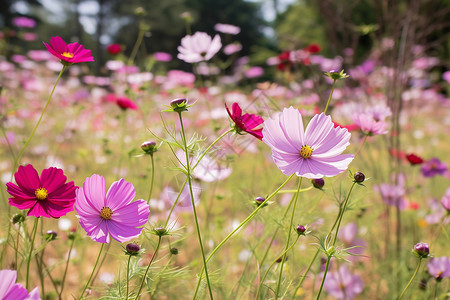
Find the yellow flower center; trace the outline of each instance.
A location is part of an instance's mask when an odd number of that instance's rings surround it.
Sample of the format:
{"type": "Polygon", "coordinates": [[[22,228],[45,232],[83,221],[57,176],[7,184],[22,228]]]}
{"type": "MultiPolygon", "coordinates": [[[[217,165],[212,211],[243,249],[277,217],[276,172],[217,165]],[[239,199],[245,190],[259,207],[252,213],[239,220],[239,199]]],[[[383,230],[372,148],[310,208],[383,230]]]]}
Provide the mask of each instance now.
{"type": "Polygon", "coordinates": [[[300,156],[305,159],[307,159],[311,157],[313,150],[310,146],[306,145],[304,145],[303,147],[302,145],[300,152],[300,156]]]}
{"type": "Polygon", "coordinates": [[[69,58],[73,58],[74,56],[74,54],[69,52],[65,52],[61,54],[63,56],[69,58]]]}
{"type": "Polygon", "coordinates": [[[38,200],[43,200],[47,199],[48,195],[48,191],[46,189],[42,188],[38,188],[35,192],[35,195],[38,200]]]}
{"type": "Polygon", "coordinates": [[[113,211],[108,207],[103,207],[100,214],[101,218],[105,220],[110,220],[113,213],[113,211]]]}

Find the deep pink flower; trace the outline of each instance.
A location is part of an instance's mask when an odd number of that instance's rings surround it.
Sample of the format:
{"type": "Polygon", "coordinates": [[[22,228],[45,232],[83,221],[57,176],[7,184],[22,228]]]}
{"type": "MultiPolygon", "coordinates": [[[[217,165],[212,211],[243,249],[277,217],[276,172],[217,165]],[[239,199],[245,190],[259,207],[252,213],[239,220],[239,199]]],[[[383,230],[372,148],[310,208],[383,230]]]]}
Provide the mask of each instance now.
{"type": "Polygon", "coordinates": [[[89,62],[94,61],[93,57],[90,50],[85,49],[83,45],[76,43],[66,44],[62,38],[58,36],[50,38],[50,45],[44,42],[44,44],[49,52],[62,61],[60,62],[65,62],[69,64],[84,62],[89,62]]]}
{"type": "Polygon", "coordinates": [[[105,193],[105,181],[103,176],[95,174],[86,179],[82,187],[77,190],[75,209],[77,211],[80,225],[93,240],[102,243],[110,243],[110,235],[116,240],[121,243],[130,240],[139,236],[149,216],[149,207],[146,201],[141,199],[132,202],[136,194],[134,187],[132,184],[122,179],[113,183],[107,193],[105,193]]]}
{"type": "Polygon", "coordinates": [[[13,19],[13,24],[18,27],[30,28],[34,28],[36,25],[36,21],[33,19],[27,17],[21,16],[22,17],[17,17],[13,19]]]}
{"type": "Polygon", "coordinates": [[[120,44],[114,43],[109,45],[106,48],[107,52],[112,55],[116,55],[120,53],[122,50],[122,48],[120,44]]]}
{"type": "Polygon", "coordinates": [[[212,39],[207,33],[203,32],[197,32],[193,35],[188,35],[181,39],[181,44],[178,48],[179,53],[177,57],[182,60],[188,63],[194,63],[202,61],[208,61],[219,51],[222,45],[219,34],[212,39]]]}
{"type": "Polygon", "coordinates": [[[303,128],[302,117],[298,110],[291,107],[283,109],[283,112],[265,121],[263,129],[263,140],[272,150],[273,159],[278,168],[286,175],[296,174],[310,179],[317,178],[334,176],[346,170],[349,164],[353,160],[354,155],[342,153],[350,143],[349,142],[351,135],[347,129],[339,128],[335,128],[330,116],[328,116],[323,113],[314,116],[309,123],[305,131],[303,128]]]}
{"type": "Polygon", "coordinates": [[[248,133],[254,136],[260,140],[263,138],[262,132],[262,128],[258,129],[254,129],[259,125],[263,124],[264,120],[260,116],[246,113],[247,114],[242,115],[242,111],[239,105],[235,102],[232,106],[232,111],[231,113],[225,102],[225,106],[228,114],[234,123],[234,128],[235,132],[239,134],[243,131],[248,133]]]}
{"type": "Polygon", "coordinates": [[[43,170],[40,177],[32,165],[28,165],[19,167],[18,171],[14,175],[17,185],[11,182],[6,184],[8,193],[13,197],[9,199],[9,204],[20,209],[29,209],[27,215],[37,217],[58,218],[65,215],[69,212],[73,210],[73,206],[75,199],[77,186],[75,186],[73,181],[66,183],[67,177],[63,174],[63,170],[53,167],[43,170]]]}
{"type": "Polygon", "coordinates": [[[125,97],[120,97],[116,99],[116,102],[119,107],[124,110],[130,109],[133,110],[137,110],[138,108],[138,106],[131,100],[125,97]]]}
{"type": "Polygon", "coordinates": [[[414,154],[415,153],[411,153],[407,155],[406,154],[406,158],[411,165],[416,165],[421,164],[425,161],[422,158],[414,154]]]}
{"type": "Polygon", "coordinates": [[[168,53],[164,52],[156,52],[152,55],[154,55],[154,59],[158,61],[164,62],[168,62],[172,60],[172,55],[168,53]]]}
{"type": "Polygon", "coordinates": [[[0,270],[0,300],[40,300],[39,291],[37,287],[29,293],[23,286],[23,285],[19,283],[15,283],[17,278],[17,270],[0,270]]]}

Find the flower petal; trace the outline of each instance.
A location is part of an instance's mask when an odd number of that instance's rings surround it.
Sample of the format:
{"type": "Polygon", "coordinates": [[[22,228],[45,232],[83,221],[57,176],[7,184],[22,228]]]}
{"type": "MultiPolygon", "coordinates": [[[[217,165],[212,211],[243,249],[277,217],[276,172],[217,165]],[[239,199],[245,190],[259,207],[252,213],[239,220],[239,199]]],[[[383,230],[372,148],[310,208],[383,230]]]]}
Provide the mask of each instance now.
{"type": "Polygon", "coordinates": [[[37,189],[40,188],[40,182],[38,173],[31,164],[29,164],[25,166],[19,166],[19,170],[15,173],[14,177],[16,182],[20,188],[21,189],[28,194],[34,194],[37,189]]]}
{"type": "Polygon", "coordinates": [[[104,177],[96,174],[94,174],[90,177],[86,178],[85,182],[83,183],[83,187],[84,195],[87,201],[94,207],[99,211],[106,205],[105,200],[106,200],[105,193],[105,182],[104,177]]]}
{"type": "Polygon", "coordinates": [[[128,204],[133,200],[136,194],[133,184],[126,181],[123,178],[118,181],[114,182],[109,189],[106,197],[105,206],[109,207],[113,212],[117,209],[128,204]]]}

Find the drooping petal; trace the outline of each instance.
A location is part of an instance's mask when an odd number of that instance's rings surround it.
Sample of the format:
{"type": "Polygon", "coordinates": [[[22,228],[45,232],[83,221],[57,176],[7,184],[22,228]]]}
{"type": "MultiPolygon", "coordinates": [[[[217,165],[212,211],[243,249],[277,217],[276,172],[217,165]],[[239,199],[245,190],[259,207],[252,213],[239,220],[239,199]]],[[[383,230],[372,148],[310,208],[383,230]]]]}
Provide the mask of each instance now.
{"type": "Polygon", "coordinates": [[[109,189],[106,197],[105,206],[110,208],[114,212],[118,208],[125,206],[133,200],[136,194],[133,184],[126,181],[123,178],[118,181],[114,182],[109,189]]]}

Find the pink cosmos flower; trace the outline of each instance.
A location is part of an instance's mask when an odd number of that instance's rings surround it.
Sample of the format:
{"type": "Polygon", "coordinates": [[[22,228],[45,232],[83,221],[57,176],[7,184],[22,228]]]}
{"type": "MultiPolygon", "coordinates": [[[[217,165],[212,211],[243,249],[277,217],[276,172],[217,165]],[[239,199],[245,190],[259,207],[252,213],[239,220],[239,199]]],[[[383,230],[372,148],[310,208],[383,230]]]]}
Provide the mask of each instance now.
{"type": "Polygon", "coordinates": [[[172,60],[172,55],[168,53],[164,52],[156,52],[152,55],[154,55],[154,59],[158,61],[164,62],[168,62],[172,60]]]}
{"type": "Polygon", "coordinates": [[[429,178],[433,177],[437,175],[444,175],[447,170],[447,166],[446,164],[441,162],[438,158],[435,157],[425,162],[422,166],[421,171],[424,177],[428,177],[429,178]]]}
{"type": "Polygon", "coordinates": [[[404,186],[401,184],[396,185],[392,185],[387,183],[383,183],[378,186],[375,186],[374,189],[378,191],[381,195],[383,202],[391,206],[398,206],[400,210],[403,210],[407,208],[408,204],[407,200],[405,198],[406,192],[404,186]]]}
{"type": "Polygon", "coordinates": [[[18,27],[30,28],[34,28],[36,25],[36,21],[33,19],[26,17],[20,16],[22,17],[17,17],[13,19],[13,24],[18,27]]]}
{"type": "Polygon", "coordinates": [[[179,53],[177,57],[182,60],[188,63],[194,63],[202,61],[208,61],[219,51],[222,46],[221,40],[219,35],[215,35],[213,39],[207,33],[203,32],[197,32],[193,35],[187,35],[181,40],[181,44],[178,48],[179,53]]]}
{"type": "Polygon", "coordinates": [[[246,113],[247,114],[242,115],[242,111],[239,105],[235,102],[232,106],[232,113],[226,104],[225,105],[228,114],[234,123],[234,128],[235,132],[239,134],[243,131],[248,133],[254,136],[260,140],[263,138],[262,132],[262,128],[258,129],[254,129],[259,125],[263,124],[264,120],[260,116],[246,113]]]}
{"type": "Polygon", "coordinates": [[[442,280],[443,278],[450,277],[450,257],[446,257],[445,256],[441,257],[437,257],[433,258],[428,262],[427,267],[429,273],[437,280],[442,280]]]}
{"type": "Polygon", "coordinates": [[[138,108],[138,107],[133,101],[128,98],[124,97],[120,97],[116,99],[116,101],[117,105],[123,110],[131,109],[132,110],[137,110],[138,108]]]}
{"type": "Polygon", "coordinates": [[[5,300],[40,300],[39,291],[37,287],[29,293],[23,286],[23,285],[19,283],[15,283],[17,278],[17,270],[0,270],[0,299],[5,300]]]}
{"type": "Polygon", "coordinates": [[[353,115],[353,120],[356,125],[359,126],[364,133],[370,136],[386,134],[387,132],[387,123],[384,121],[380,120],[378,121],[374,119],[372,115],[365,113],[358,113],[353,115]]]}
{"type": "Polygon", "coordinates": [[[73,206],[75,199],[77,186],[75,186],[73,181],[66,183],[67,177],[63,174],[63,170],[53,167],[43,170],[40,177],[32,165],[28,165],[19,167],[18,171],[14,175],[17,185],[11,182],[6,184],[8,193],[13,197],[9,199],[9,204],[20,209],[30,209],[27,215],[37,217],[58,218],[65,215],[69,212],[73,210],[73,206]]]}
{"type": "Polygon", "coordinates": [[[218,23],[218,24],[215,25],[214,28],[216,31],[221,32],[226,34],[235,35],[239,33],[240,33],[240,29],[238,26],[234,26],[234,25],[218,23]]]}
{"type": "Polygon", "coordinates": [[[226,55],[230,55],[240,51],[241,49],[242,51],[242,45],[240,43],[236,42],[237,43],[231,43],[224,47],[223,51],[226,55]]]}
{"type": "Polygon", "coordinates": [[[441,200],[441,203],[444,208],[449,212],[450,212],[450,188],[448,188],[445,193],[441,200]]]}
{"type": "Polygon", "coordinates": [[[316,115],[312,118],[305,130],[303,126],[302,117],[299,111],[291,106],[290,108],[285,108],[283,112],[265,121],[263,129],[263,140],[272,150],[272,156],[275,163],[280,170],[286,175],[296,174],[310,179],[334,176],[346,170],[353,159],[355,155],[342,153],[350,143],[349,142],[351,135],[347,129],[337,127],[335,128],[330,116],[324,114],[316,115]]]}
{"type": "Polygon", "coordinates": [[[337,272],[329,272],[325,280],[324,287],[329,294],[337,299],[343,299],[350,300],[354,298],[362,292],[364,285],[362,281],[359,276],[351,273],[346,266],[347,265],[342,265],[337,272]]]}
{"type": "Polygon", "coordinates": [[[110,243],[110,235],[116,240],[121,243],[130,240],[139,236],[149,216],[149,207],[145,200],[140,199],[132,202],[136,194],[134,187],[132,184],[122,179],[113,183],[107,193],[105,193],[105,181],[103,176],[95,174],[90,177],[86,178],[82,188],[80,187],[77,192],[75,206],[81,226],[92,240],[102,243],[110,243]]]}
{"type": "Polygon", "coordinates": [[[59,58],[61,62],[65,62],[69,64],[84,62],[89,62],[94,61],[93,57],[90,50],[85,49],[84,46],[78,43],[74,43],[66,44],[62,38],[58,36],[50,38],[50,45],[44,42],[44,44],[49,52],[55,56],[55,57],[59,58]]]}
{"type": "Polygon", "coordinates": [[[264,69],[258,66],[255,66],[248,69],[248,70],[244,72],[245,77],[250,78],[258,77],[263,75],[264,73],[264,69]]]}

